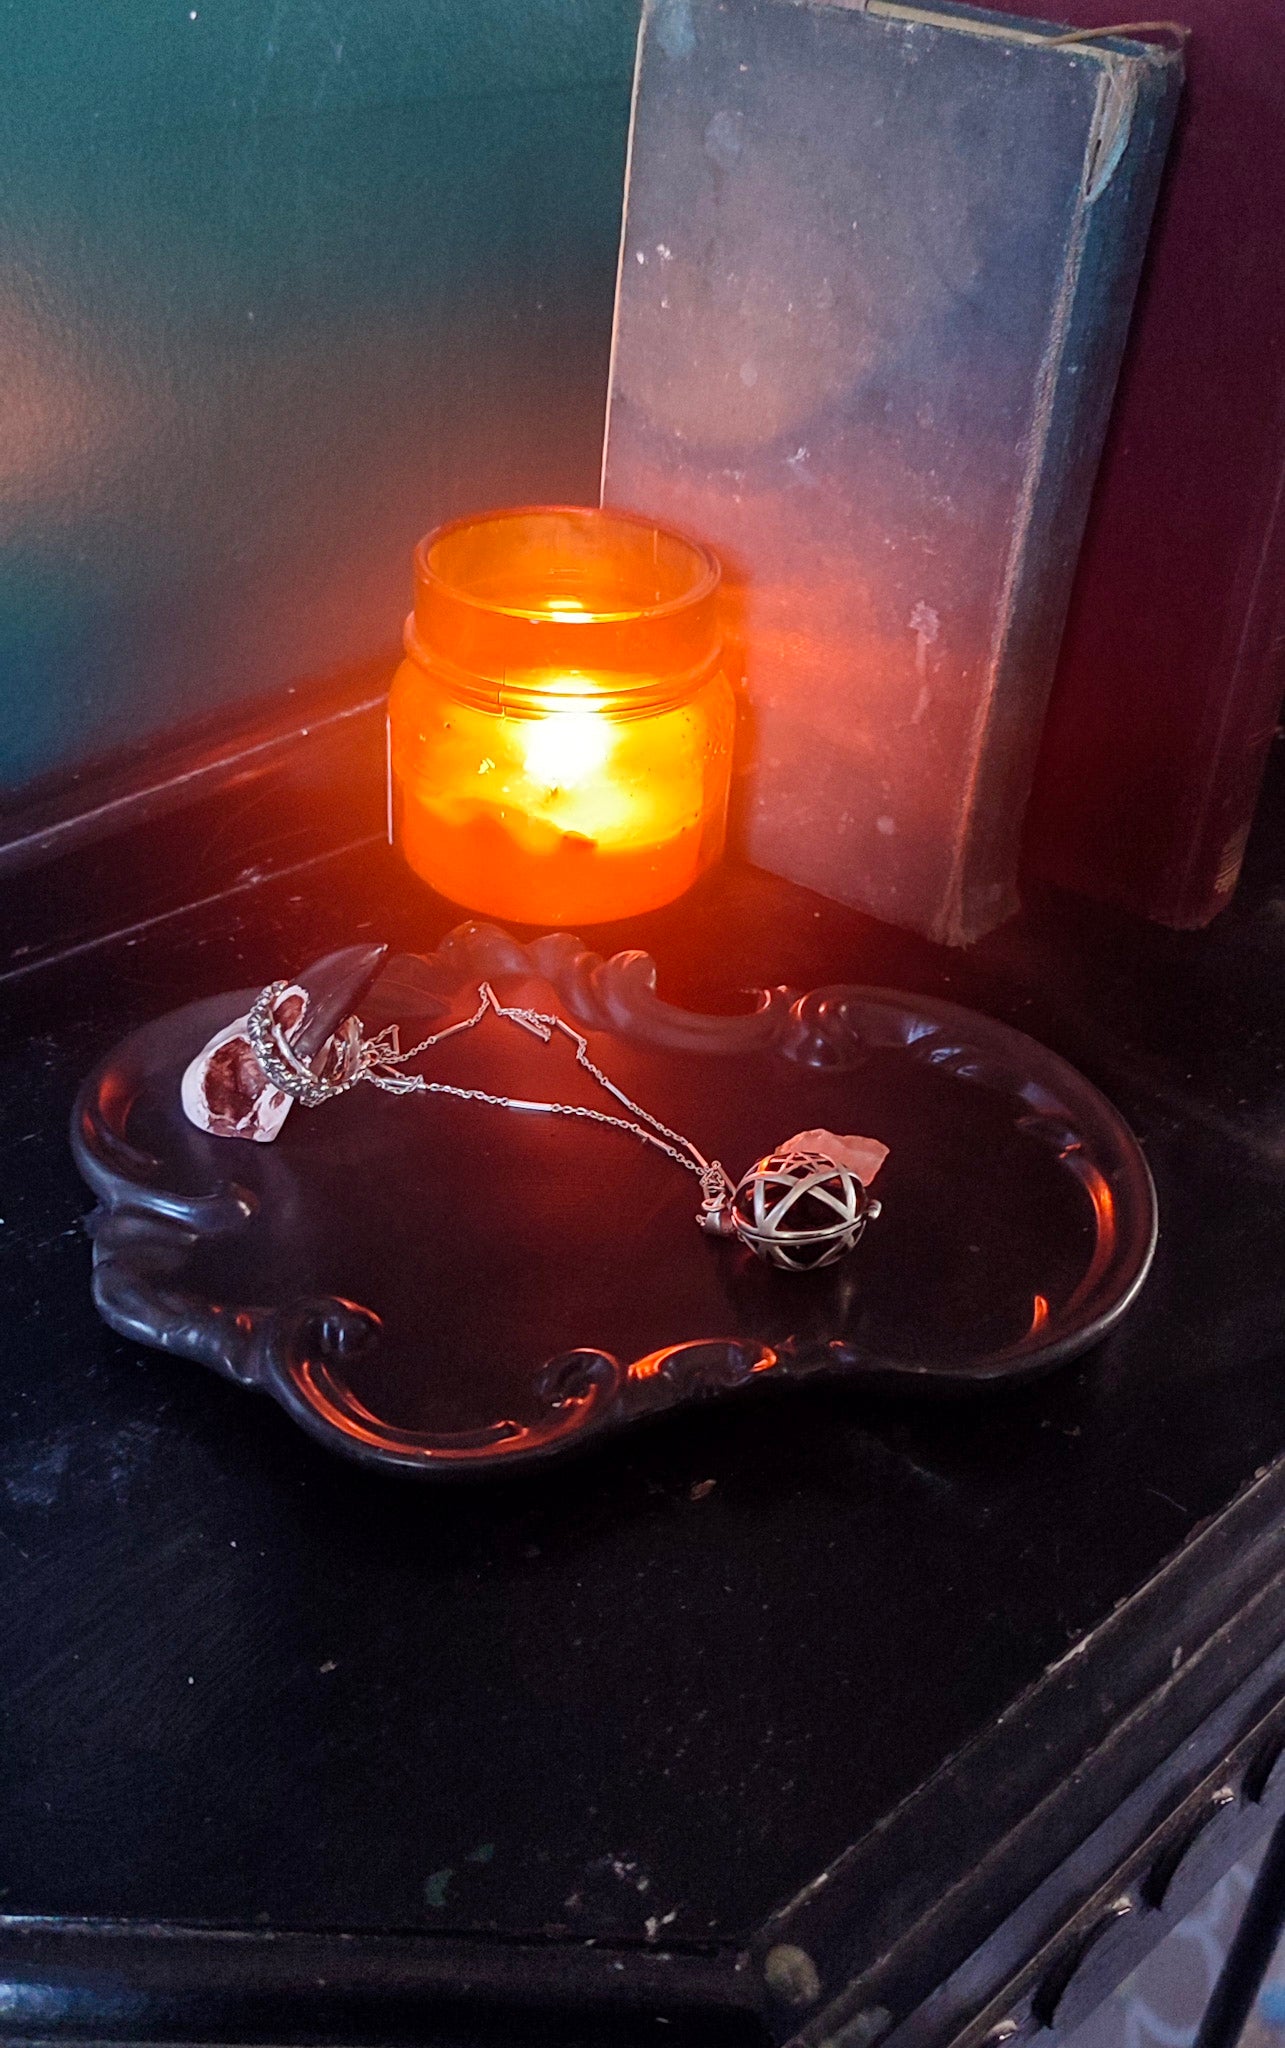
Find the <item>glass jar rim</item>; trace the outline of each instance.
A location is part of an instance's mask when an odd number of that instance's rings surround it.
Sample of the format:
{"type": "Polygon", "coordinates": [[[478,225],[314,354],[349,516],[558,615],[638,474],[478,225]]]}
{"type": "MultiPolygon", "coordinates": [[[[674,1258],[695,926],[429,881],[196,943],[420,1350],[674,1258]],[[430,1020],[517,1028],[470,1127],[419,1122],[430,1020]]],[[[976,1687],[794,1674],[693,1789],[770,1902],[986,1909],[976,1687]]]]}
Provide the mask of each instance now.
{"type": "Polygon", "coordinates": [[[713,551],[690,534],[643,514],[610,507],[555,504],[505,507],[489,512],[465,515],[437,526],[421,538],[414,551],[415,575],[455,603],[466,605],[484,615],[519,619],[532,625],[575,630],[582,626],[658,621],[682,612],[710,598],[721,582],[721,565],[713,551]],[[538,517],[564,518],[609,529],[613,526],[661,532],[687,550],[697,571],[689,588],[671,597],[609,609],[592,609],[581,613],[543,612],[529,604],[506,604],[476,592],[435,568],[432,557],[440,544],[467,530],[538,517]]]}
{"type": "Polygon", "coordinates": [[[452,695],[499,716],[523,718],[542,718],[561,713],[590,709],[612,718],[642,717],[675,708],[694,697],[722,669],[723,653],[718,646],[691,666],[657,675],[616,674],[608,683],[599,669],[583,674],[584,690],[573,687],[583,679],[581,673],[567,668],[554,683],[528,680],[526,676],[484,674],[473,668],[464,668],[439,651],[427,648],[418,635],[413,611],[405,621],[404,648],[407,658],[429,676],[435,676],[452,695]]]}

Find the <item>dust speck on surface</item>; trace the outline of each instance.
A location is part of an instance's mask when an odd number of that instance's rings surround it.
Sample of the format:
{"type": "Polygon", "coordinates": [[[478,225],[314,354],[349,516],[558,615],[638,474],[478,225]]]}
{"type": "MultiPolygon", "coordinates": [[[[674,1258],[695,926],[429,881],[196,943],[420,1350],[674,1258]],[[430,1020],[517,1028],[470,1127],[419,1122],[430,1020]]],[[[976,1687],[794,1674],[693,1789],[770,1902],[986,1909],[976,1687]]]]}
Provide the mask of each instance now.
{"type": "Polygon", "coordinates": [[[916,640],[916,671],[922,679],[926,674],[929,649],[935,645],[940,636],[941,625],[938,611],[924,600],[920,600],[913,607],[907,623],[916,640]]]}
{"type": "Polygon", "coordinates": [[[673,60],[680,61],[691,55],[695,49],[697,39],[690,0],[662,0],[655,17],[655,31],[662,50],[673,60]]]}
{"type": "Polygon", "coordinates": [[[794,2007],[814,2003],[820,1995],[821,1985],[815,1963],[805,1950],[793,1944],[778,1944],[769,1950],[764,1963],[764,1976],[769,1989],[784,2002],[794,2007]]]}
{"type": "Polygon", "coordinates": [[[740,114],[726,109],[720,109],[714,113],[706,127],[704,135],[704,148],[706,153],[720,168],[730,169],[742,153],[742,118],[740,114]]]}
{"type": "Polygon", "coordinates": [[[5,1494],[12,1505],[22,1507],[51,1508],[56,1504],[70,1463],[72,1441],[69,1435],[54,1438],[43,1444],[15,1451],[8,1462],[3,1481],[5,1494]]]}

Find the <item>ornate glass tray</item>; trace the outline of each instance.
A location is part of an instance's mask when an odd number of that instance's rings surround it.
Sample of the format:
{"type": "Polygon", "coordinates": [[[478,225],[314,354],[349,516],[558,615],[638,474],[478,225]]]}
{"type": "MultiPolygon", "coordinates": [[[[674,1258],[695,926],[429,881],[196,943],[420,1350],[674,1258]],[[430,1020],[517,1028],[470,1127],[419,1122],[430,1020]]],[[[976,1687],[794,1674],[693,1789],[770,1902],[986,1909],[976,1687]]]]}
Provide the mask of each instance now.
{"type": "MultiPolygon", "coordinates": [[[[1124,1120],[1083,1077],[1036,1041],[973,1012],[925,998],[851,986],[763,992],[749,1015],[697,1016],[659,999],[653,960],[637,951],[602,959],[566,933],[520,943],[494,927],[465,924],[427,958],[351,948],[297,977],[336,1019],[353,1006],[372,1030],[393,1019],[426,1028],[472,1009],[483,977],[507,999],[558,1010],[588,1034],[592,1056],[634,1097],[738,1173],[790,1132],[818,1127],[876,1136],[892,1148],[877,1185],[884,1211],[852,1255],[816,1274],[783,1274],[696,1229],[697,1183],[636,1140],[576,1119],[529,1117],[441,1097],[391,1098],[365,1086],[315,1111],[295,1109],[273,1145],[208,1137],[185,1121],[178,1098],[182,1071],[210,1036],[247,1009],[257,990],[230,992],[169,1013],[123,1040],[82,1084],[72,1120],[74,1157],[99,1202],[92,1216],[95,1303],[113,1329],[271,1395],[317,1440],[362,1462],[429,1477],[520,1467],[691,1401],[828,1375],[909,1391],[955,1390],[1033,1376],[1081,1353],[1115,1327],[1145,1282],[1158,1224],[1150,1171],[1124,1120]]],[[[490,1021],[432,1054],[434,1077],[510,1095],[596,1102],[569,1051],[490,1021]]]]}

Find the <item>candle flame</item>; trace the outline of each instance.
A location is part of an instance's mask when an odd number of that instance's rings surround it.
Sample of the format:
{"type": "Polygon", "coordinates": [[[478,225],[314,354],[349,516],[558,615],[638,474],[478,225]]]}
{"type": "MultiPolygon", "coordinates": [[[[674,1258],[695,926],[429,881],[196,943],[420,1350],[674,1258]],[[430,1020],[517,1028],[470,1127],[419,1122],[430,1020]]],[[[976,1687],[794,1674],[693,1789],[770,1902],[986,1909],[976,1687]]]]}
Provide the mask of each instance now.
{"type": "Polygon", "coordinates": [[[613,733],[609,722],[599,713],[585,708],[555,713],[532,722],[522,737],[523,762],[529,777],[549,790],[575,788],[603,767],[613,747],[613,733]]]}

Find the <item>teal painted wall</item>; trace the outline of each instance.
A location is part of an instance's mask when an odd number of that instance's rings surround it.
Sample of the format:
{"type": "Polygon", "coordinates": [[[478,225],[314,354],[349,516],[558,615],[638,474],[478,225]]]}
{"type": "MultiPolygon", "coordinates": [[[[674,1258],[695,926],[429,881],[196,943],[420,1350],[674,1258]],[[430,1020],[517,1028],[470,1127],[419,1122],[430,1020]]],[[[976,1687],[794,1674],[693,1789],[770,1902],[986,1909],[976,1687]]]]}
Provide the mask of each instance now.
{"type": "Polygon", "coordinates": [[[409,599],[409,549],[437,519],[487,503],[596,496],[637,0],[16,0],[7,0],[0,71],[0,790],[82,762],[195,715],[328,676],[395,644],[409,599]]]}

